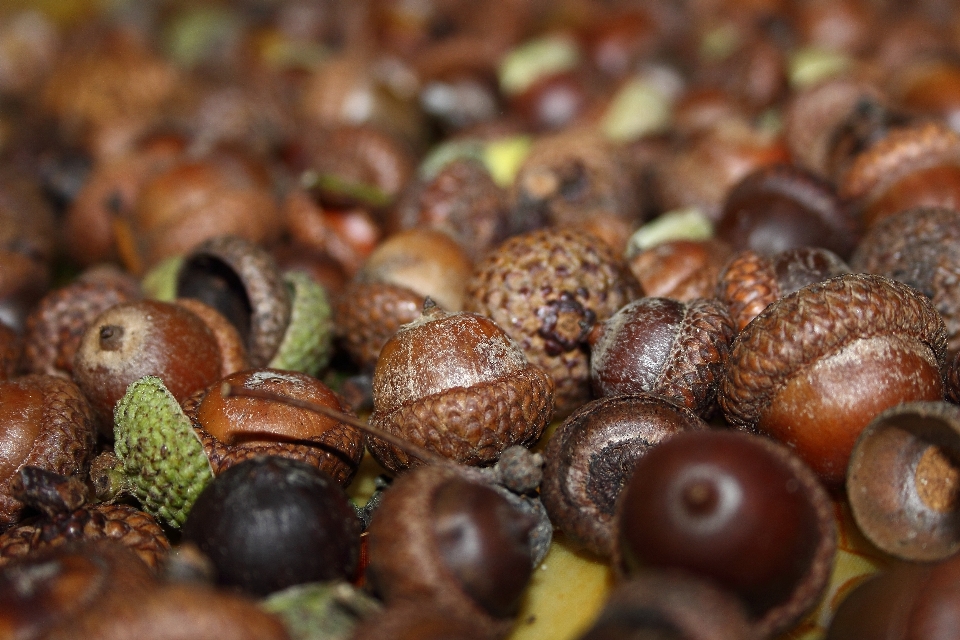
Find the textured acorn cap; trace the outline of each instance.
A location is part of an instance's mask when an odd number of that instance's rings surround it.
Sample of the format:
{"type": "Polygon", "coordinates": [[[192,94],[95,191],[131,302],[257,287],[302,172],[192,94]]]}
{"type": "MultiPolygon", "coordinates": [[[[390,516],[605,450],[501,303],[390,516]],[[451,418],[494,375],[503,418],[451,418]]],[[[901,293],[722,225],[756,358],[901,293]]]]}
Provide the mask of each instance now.
{"type": "Polygon", "coordinates": [[[960,136],[944,123],[936,122],[925,122],[917,125],[894,129],[887,136],[870,146],[868,150],[858,155],[838,186],[839,195],[846,199],[867,199],[876,196],[908,174],[938,165],[951,164],[960,164],[960,136]]]}
{"type": "Polygon", "coordinates": [[[775,302],[749,324],[735,340],[721,388],[720,403],[728,420],[736,425],[753,429],[779,388],[798,372],[823,357],[836,353],[855,340],[894,334],[924,343],[930,350],[943,372],[946,350],[946,332],[942,319],[927,299],[908,286],[885,277],[868,274],[848,274],[805,287],[775,302]]]}
{"type": "Polygon", "coordinates": [[[114,432],[115,441],[114,450],[119,463],[118,470],[122,476],[124,488],[136,497],[146,511],[166,524],[179,528],[200,492],[213,477],[213,471],[204,449],[189,420],[174,397],[166,389],[159,378],[147,376],[131,384],[126,393],[116,406],[114,432]]]}
{"type": "Polygon", "coordinates": [[[810,284],[850,272],[849,266],[833,252],[820,248],[806,247],[781,252],[771,256],[763,255],[751,250],[742,251],[731,260],[720,275],[717,282],[717,297],[726,304],[736,325],[737,331],[741,331],[768,306],[781,297],[810,284]]]}
{"type": "MultiPolygon", "coordinates": [[[[438,308],[426,306],[419,320],[403,326],[383,348],[373,378],[374,409],[369,423],[406,440],[464,464],[481,465],[493,463],[508,446],[516,444],[529,446],[539,438],[553,412],[553,382],[538,366],[530,364],[518,346],[490,319],[468,312],[448,314],[438,308]]],[[[367,445],[373,455],[389,470],[399,472],[415,462],[407,453],[377,438],[367,437],[367,445]]]]}
{"type": "Polygon", "coordinates": [[[307,274],[292,271],[284,274],[283,279],[290,291],[292,302],[290,320],[275,354],[268,364],[271,368],[292,370],[316,376],[329,362],[333,330],[332,313],[326,292],[323,287],[307,274]]]}
{"type": "Polygon", "coordinates": [[[627,303],[643,295],[642,288],[623,260],[619,258],[601,241],[585,233],[559,228],[546,228],[509,238],[495,249],[476,267],[468,289],[466,309],[490,317],[521,347],[529,361],[547,373],[556,384],[556,409],[559,415],[567,415],[590,398],[588,353],[583,341],[590,326],[584,328],[580,323],[602,322],[627,303]]]}
{"type": "Polygon", "coordinates": [[[260,246],[237,236],[221,236],[204,242],[185,257],[177,275],[177,297],[196,297],[216,308],[235,324],[245,341],[252,366],[263,366],[274,357],[288,327],[292,310],[291,294],[273,257],[260,246]]]}
{"type": "Polygon", "coordinates": [[[337,298],[334,315],[337,337],[340,345],[360,368],[372,370],[375,366],[382,348],[401,326],[418,319],[425,297],[401,286],[379,282],[353,282],[348,284],[343,292],[337,298]]]}
{"type": "Polygon", "coordinates": [[[931,299],[947,326],[949,350],[960,353],[960,290],[957,285],[960,275],[960,211],[949,208],[916,207],[890,216],[879,221],[868,230],[851,260],[854,269],[890,277],[913,287],[931,299]]]}

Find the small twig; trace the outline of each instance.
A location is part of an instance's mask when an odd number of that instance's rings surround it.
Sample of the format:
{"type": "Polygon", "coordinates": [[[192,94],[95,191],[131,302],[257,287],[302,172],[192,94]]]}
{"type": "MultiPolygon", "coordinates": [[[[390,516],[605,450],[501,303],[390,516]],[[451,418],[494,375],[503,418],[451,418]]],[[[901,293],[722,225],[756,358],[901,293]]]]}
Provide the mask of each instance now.
{"type": "Polygon", "coordinates": [[[360,419],[338,410],[309,401],[290,397],[285,395],[265,390],[236,387],[225,382],[221,387],[221,395],[225,398],[232,396],[257,398],[285,403],[289,405],[309,410],[350,425],[366,434],[384,441],[425,463],[456,465],[453,461],[374,426],[360,419]]]}

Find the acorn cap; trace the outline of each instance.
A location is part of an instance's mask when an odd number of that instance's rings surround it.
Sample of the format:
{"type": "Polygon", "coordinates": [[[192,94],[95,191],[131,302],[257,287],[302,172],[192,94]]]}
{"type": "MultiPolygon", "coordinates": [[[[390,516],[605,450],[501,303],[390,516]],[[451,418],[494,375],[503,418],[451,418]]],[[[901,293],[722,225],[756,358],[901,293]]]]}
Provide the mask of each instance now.
{"type": "Polygon", "coordinates": [[[177,296],[197,298],[216,308],[236,326],[247,346],[251,366],[264,366],[274,357],[288,327],[292,309],[291,294],[273,257],[260,246],[237,236],[221,236],[204,242],[185,257],[177,276],[177,296]]]}
{"type": "MultiPolygon", "coordinates": [[[[402,327],[383,349],[373,376],[374,410],[370,417],[370,424],[463,464],[480,465],[494,463],[506,447],[516,444],[529,446],[540,437],[553,412],[553,382],[540,368],[529,363],[517,344],[493,321],[478,314],[464,312],[447,314],[428,300],[420,319],[402,327]]],[[[374,457],[389,470],[397,472],[412,465],[416,460],[396,447],[376,438],[367,437],[367,445],[374,457]]]]}
{"type": "Polygon", "coordinates": [[[960,551],[960,529],[957,519],[960,471],[960,408],[947,402],[918,402],[899,405],[880,414],[862,432],[851,455],[847,477],[847,494],[854,519],[865,536],[880,549],[902,559],[921,562],[942,560],[960,551]]]}
{"type": "Polygon", "coordinates": [[[925,122],[917,125],[895,129],[855,158],[852,165],[838,185],[838,192],[843,199],[858,199],[875,197],[910,173],[939,165],[960,164],[960,136],[944,123],[936,122],[925,122]]]}
{"type": "Polygon", "coordinates": [[[848,274],[805,287],[771,305],[743,330],[735,340],[721,386],[720,403],[728,420],[738,426],[753,428],[760,419],[778,389],[797,373],[823,356],[836,353],[855,340],[897,333],[927,345],[936,359],[938,367],[943,371],[946,349],[946,332],[941,318],[928,300],[906,285],[882,276],[867,274],[848,274]]]}
{"type": "Polygon", "coordinates": [[[334,309],[335,327],[339,344],[360,368],[372,370],[375,366],[381,350],[386,343],[402,325],[412,322],[419,317],[425,297],[405,287],[383,282],[362,282],[352,281],[337,298],[334,309]]]}
{"type": "Polygon", "coordinates": [[[140,501],[144,510],[168,525],[179,528],[200,492],[213,477],[211,465],[200,441],[177,401],[157,377],[147,376],[131,384],[116,406],[114,432],[115,441],[114,449],[126,489],[140,501]]]}
{"type": "Polygon", "coordinates": [[[878,274],[899,280],[928,296],[943,318],[948,332],[948,345],[951,352],[960,352],[960,292],[955,284],[960,276],[960,210],[943,207],[915,207],[882,219],[868,230],[851,259],[851,264],[855,270],[878,274]]]}
{"type": "Polygon", "coordinates": [[[642,288],[623,260],[616,256],[609,247],[595,237],[568,229],[552,227],[511,237],[491,252],[476,267],[468,287],[466,309],[490,317],[520,345],[529,361],[552,377],[556,385],[556,409],[559,415],[567,415],[590,398],[588,354],[582,343],[591,324],[604,321],[627,303],[643,295],[642,288]]]}
{"type": "Polygon", "coordinates": [[[292,370],[316,376],[329,362],[333,331],[332,313],[325,289],[310,276],[301,272],[291,271],[283,274],[283,279],[290,291],[292,305],[289,323],[275,354],[268,364],[269,368],[292,370]]]}

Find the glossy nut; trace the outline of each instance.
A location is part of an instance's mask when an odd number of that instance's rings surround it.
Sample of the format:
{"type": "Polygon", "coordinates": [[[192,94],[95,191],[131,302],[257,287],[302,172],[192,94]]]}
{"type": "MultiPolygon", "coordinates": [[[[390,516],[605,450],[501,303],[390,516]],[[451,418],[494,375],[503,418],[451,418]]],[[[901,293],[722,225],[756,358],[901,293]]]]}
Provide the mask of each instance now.
{"type": "Polygon", "coordinates": [[[717,390],[735,330],[725,305],[716,299],[703,299],[682,303],[671,299],[645,297],[627,304],[606,321],[595,326],[588,337],[591,352],[590,367],[591,384],[595,394],[600,397],[641,392],[654,393],[691,410],[698,415],[706,416],[714,411],[717,390]]]}
{"type": "Polygon", "coordinates": [[[672,298],[684,302],[699,298],[714,297],[718,276],[734,252],[726,242],[713,238],[705,241],[678,240],[665,242],[628,256],[629,267],[640,283],[648,296],[672,298]]]}
{"type": "Polygon", "coordinates": [[[3,447],[0,451],[0,528],[5,528],[19,521],[25,506],[11,494],[17,470],[26,465],[37,467],[65,475],[79,475],[85,473],[93,451],[96,435],[91,407],[81,391],[73,382],[56,376],[35,374],[20,377],[0,383],[0,421],[4,426],[3,447]]]}
{"type": "Polygon", "coordinates": [[[903,403],[880,414],[865,428],[851,454],[846,487],[851,509],[858,526],[867,538],[885,552],[906,560],[929,561],[944,559],[960,550],[960,528],[956,524],[960,493],[960,408],[944,402],[903,403]]]}
{"type": "Polygon", "coordinates": [[[720,403],[729,422],[741,428],[768,434],[788,444],[828,483],[838,485],[843,482],[850,453],[860,432],[879,412],[903,402],[943,399],[942,371],[945,364],[946,333],[942,319],[927,299],[902,283],[869,274],[849,274],[806,287],[775,302],[746,327],[735,340],[721,388],[720,403]]]}
{"type": "Polygon", "coordinates": [[[676,434],[687,430],[707,428],[707,424],[690,411],[649,393],[602,398],[587,403],[563,421],[551,437],[544,452],[545,465],[540,495],[554,525],[560,528],[569,539],[602,557],[612,557],[615,536],[613,526],[616,500],[638,460],[655,446],[676,434]]]}
{"type": "Polygon", "coordinates": [[[758,635],[765,638],[790,628],[815,605],[827,584],[836,547],[834,518],[828,494],[811,470],[787,448],[761,436],[725,430],[683,432],[660,444],[639,460],[617,503],[615,569],[628,576],[642,573],[647,567],[676,569],[702,576],[733,592],[742,600],[758,635]]]}

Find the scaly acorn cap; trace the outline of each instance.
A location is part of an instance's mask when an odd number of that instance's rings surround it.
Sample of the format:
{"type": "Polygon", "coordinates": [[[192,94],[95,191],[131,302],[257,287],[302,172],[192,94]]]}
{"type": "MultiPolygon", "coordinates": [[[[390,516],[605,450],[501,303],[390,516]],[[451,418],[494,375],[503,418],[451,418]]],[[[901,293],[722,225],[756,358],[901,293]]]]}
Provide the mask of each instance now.
{"type": "Polygon", "coordinates": [[[277,351],[268,365],[269,368],[292,370],[314,376],[325,367],[329,361],[333,334],[332,310],[324,288],[312,278],[304,273],[291,271],[283,274],[284,281],[290,291],[292,302],[291,316],[285,332],[277,351]]]}
{"type": "Polygon", "coordinates": [[[138,499],[145,511],[172,527],[180,528],[200,492],[213,478],[213,471],[200,441],[179,404],[157,376],[146,376],[131,384],[116,406],[114,417],[115,454],[119,463],[116,468],[123,476],[124,489],[138,499]]]}

